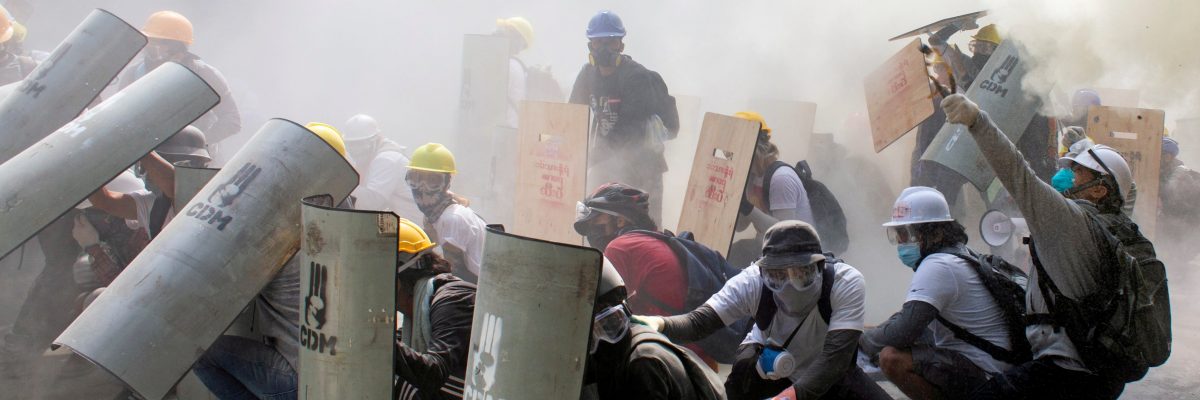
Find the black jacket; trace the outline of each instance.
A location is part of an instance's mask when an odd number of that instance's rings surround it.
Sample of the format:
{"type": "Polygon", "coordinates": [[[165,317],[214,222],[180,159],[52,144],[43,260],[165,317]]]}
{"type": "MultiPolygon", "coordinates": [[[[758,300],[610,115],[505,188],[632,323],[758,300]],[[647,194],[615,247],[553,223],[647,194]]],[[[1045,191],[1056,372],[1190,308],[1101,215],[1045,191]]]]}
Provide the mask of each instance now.
{"type": "Polygon", "coordinates": [[[430,320],[432,335],[426,352],[420,354],[397,340],[396,345],[395,373],[399,379],[396,393],[399,399],[461,399],[463,390],[471,333],[476,291],[476,286],[447,273],[434,277],[434,294],[431,301],[430,320]]]}
{"type": "MultiPolygon", "coordinates": [[[[654,73],[635,61],[629,55],[621,55],[620,62],[614,74],[602,77],[597,66],[585,64],[577,76],[570,98],[571,103],[588,105],[592,109],[593,121],[592,130],[601,149],[615,152],[646,151],[644,144],[647,140],[646,122],[654,115],[668,93],[659,93],[657,78],[654,73]]],[[[602,157],[612,153],[602,151],[592,157],[602,157]]],[[[665,171],[665,159],[661,159],[662,163],[665,171]]]]}

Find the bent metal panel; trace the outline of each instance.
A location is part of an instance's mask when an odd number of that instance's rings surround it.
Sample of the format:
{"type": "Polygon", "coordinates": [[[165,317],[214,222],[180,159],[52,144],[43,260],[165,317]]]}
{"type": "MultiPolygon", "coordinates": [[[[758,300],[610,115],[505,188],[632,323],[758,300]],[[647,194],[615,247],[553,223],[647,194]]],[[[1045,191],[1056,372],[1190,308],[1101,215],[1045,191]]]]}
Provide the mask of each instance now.
{"type": "Polygon", "coordinates": [[[300,199],[319,194],[330,194],[336,199],[344,199],[359,182],[357,173],[338,152],[308,129],[287,120],[275,119],[269,121],[179,213],[99,297],[55,341],[112,373],[141,397],[160,400],[281,268],[300,247],[300,199]]]}

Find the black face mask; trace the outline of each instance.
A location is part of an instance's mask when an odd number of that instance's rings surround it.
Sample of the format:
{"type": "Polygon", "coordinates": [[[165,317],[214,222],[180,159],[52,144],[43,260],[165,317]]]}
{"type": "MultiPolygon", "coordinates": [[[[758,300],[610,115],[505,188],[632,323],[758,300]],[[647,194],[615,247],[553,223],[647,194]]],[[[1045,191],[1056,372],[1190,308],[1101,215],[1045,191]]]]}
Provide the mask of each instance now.
{"type": "Polygon", "coordinates": [[[589,48],[591,57],[595,65],[600,66],[611,67],[616,66],[618,57],[620,56],[620,52],[611,50],[607,47],[593,48],[589,48]]]}

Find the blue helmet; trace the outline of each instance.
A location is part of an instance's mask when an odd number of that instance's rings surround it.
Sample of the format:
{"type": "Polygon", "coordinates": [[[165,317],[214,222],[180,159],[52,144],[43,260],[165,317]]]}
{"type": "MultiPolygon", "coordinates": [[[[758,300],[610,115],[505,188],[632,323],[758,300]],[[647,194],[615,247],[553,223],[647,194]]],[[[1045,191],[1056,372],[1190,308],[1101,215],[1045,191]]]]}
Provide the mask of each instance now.
{"type": "Polygon", "coordinates": [[[626,31],[619,16],[607,10],[603,10],[593,16],[589,22],[587,29],[587,38],[625,37],[626,31]]]}

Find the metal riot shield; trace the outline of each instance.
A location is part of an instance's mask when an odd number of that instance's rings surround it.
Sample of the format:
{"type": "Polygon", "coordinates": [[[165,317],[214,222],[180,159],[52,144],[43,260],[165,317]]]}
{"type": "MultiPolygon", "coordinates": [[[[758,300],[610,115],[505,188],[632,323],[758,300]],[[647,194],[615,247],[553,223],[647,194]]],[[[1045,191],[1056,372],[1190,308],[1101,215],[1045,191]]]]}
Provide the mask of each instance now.
{"type": "Polygon", "coordinates": [[[557,399],[578,397],[581,391],[595,296],[602,264],[601,252],[591,248],[547,242],[505,233],[489,229],[484,252],[484,263],[478,286],[465,384],[464,400],[505,399],[557,399]]]}
{"type": "Polygon", "coordinates": [[[144,399],[161,399],[261,289],[271,280],[300,246],[300,199],[325,192],[343,200],[357,184],[359,178],[350,164],[325,142],[306,128],[287,120],[271,119],[182,210],[90,307],[85,310],[55,341],[109,371],[144,399]]]}
{"type": "Polygon", "coordinates": [[[399,216],[391,212],[366,211],[331,208],[306,198],[302,208],[303,239],[300,249],[301,281],[301,306],[299,389],[305,399],[337,399],[344,398],[392,400],[394,359],[397,234],[399,216]]]}
{"type": "MultiPolygon", "coordinates": [[[[1019,43],[1010,39],[1004,41],[994,52],[966,93],[967,97],[978,104],[982,110],[986,111],[997,126],[1014,144],[1018,141],[1040,106],[1040,100],[1034,96],[1029,96],[1023,91],[1022,83],[1030,68],[1027,54],[1019,43]]],[[[981,153],[965,125],[945,123],[923,155],[921,160],[931,160],[956,171],[981,191],[985,191],[996,176],[981,153]]]]}
{"type": "Polygon", "coordinates": [[[202,189],[221,169],[216,168],[194,167],[175,165],[173,209],[178,210],[182,210],[185,205],[192,200],[196,193],[202,189]]]}
{"type": "Polygon", "coordinates": [[[5,162],[74,118],[89,105],[146,43],[147,39],[136,29],[111,13],[97,8],[54,50],[49,58],[32,71],[10,95],[0,101],[0,126],[5,127],[0,133],[0,163],[5,162]]]}
{"type": "Polygon", "coordinates": [[[5,255],[168,138],[217,104],[220,98],[200,77],[179,64],[169,63],[163,65],[143,78],[22,152],[0,166],[0,198],[5,200],[0,209],[0,249],[0,253],[5,255]]]}

